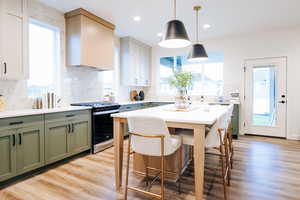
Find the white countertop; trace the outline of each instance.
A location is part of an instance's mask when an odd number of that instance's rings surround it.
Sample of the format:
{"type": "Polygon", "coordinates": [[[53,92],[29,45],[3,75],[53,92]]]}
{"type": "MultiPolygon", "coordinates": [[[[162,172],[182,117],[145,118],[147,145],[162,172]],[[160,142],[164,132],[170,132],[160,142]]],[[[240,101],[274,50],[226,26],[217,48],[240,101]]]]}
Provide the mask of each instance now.
{"type": "Polygon", "coordinates": [[[124,105],[137,104],[144,103],[148,103],[153,101],[121,101],[119,102],[115,102],[121,105],[121,106],[124,105]]]}
{"type": "MultiPolygon", "coordinates": [[[[220,102],[216,101],[203,101],[205,102],[198,101],[194,101],[191,103],[195,105],[204,104],[240,104],[240,101],[236,100],[231,100],[229,101],[220,102]]],[[[125,101],[115,102],[117,103],[121,105],[121,106],[123,105],[138,104],[142,103],[159,102],[174,102],[172,101],[158,101],[150,100],[147,100],[143,101],[125,101]]]]}
{"type": "Polygon", "coordinates": [[[186,123],[199,124],[212,125],[219,118],[228,110],[229,106],[213,105],[196,105],[191,107],[190,111],[186,112],[179,112],[173,111],[174,105],[166,105],[162,106],[138,110],[119,113],[113,114],[111,115],[112,117],[127,118],[133,115],[153,116],[162,118],[163,119],[168,122],[181,122],[186,123]]]}
{"type": "Polygon", "coordinates": [[[44,114],[53,113],[70,111],[85,110],[92,109],[91,107],[77,106],[67,106],[65,107],[56,108],[50,109],[30,109],[16,110],[6,111],[0,112],[0,119],[2,118],[17,117],[33,115],[37,115],[44,114]]]}

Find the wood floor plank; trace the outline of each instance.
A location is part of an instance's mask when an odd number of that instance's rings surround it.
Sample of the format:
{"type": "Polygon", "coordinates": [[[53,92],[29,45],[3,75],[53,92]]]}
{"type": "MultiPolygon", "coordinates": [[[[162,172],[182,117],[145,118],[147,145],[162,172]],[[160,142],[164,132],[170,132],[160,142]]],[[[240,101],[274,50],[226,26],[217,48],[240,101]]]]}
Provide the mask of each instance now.
{"type": "MultiPolygon", "coordinates": [[[[234,164],[232,175],[231,185],[228,189],[228,200],[300,200],[300,190],[300,142],[265,137],[245,136],[234,142],[235,149],[234,164]]],[[[2,187],[0,191],[0,199],[3,200],[100,200],[123,200],[123,192],[119,193],[115,193],[114,182],[114,147],[93,155],[86,155],[63,163],[46,171],[10,185],[2,187]]],[[[219,169],[219,161],[216,157],[207,155],[205,162],[205,183],[204,188],[206,200],[223,200],[223,188],[219,169]]],[[[182,178],[182,193],[178,194],[176,185],[167,182],[166,189],[166,193],[167,199],[174,200],[190,200],[194,199],[194,172],[192,165],[182,178]]],[[[130,183],[144,187],[143,177],[136,175],[131,171],[130,179],[130,183]]],[[[147,198],[137,193],[129,192],[129,199],[134,200],[143,200],[147,198]]],[[[153,186],[152,191],[159,192],[159,183],[153,186]]]]}

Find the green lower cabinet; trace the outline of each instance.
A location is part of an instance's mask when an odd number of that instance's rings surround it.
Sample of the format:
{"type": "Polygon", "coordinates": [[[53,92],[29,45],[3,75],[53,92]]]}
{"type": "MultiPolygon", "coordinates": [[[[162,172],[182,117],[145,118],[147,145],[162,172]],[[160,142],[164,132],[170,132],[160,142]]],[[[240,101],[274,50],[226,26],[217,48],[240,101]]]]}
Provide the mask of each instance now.
{"type": "Polygon", "coordinates": [[[27,172],[28,171],[35,169],[44,165],[44,160],[45,162],[44,155],[44,125],[42,124],[38,125],[37,123],[37,125],[28,127],[25,127],[19,130],[17,130],[16,140],[17,146],[17,172],[18,174],[27,172]]]}
{"type": "Polygon", "coordinates": [[[45,128],[45,154],[46,164],[48,164],[61,160],[70,156],[87,150],[91,148],[91,113],[88,111],[77,111],[79,112],[62,113],[56,114],[46,115],[45,128]]]}
{"type": "Polygon", "coordinates": [[[89,109],[84,111],[74,111],[49,114],[0,119],[0,182],[4,181],[54,162],[58,161],[87,150],[91,148],[91,113],[89,109]]]}
{"type": "Polygon", "coordinates": [[[7,131],[1,131],[0,134],[0,181],[2,181],[14,176],[15,176],[16,172],[16,152],[15,154],[16,148],[16,140],[15,131],[9,130],[5,130],[7,131]]]}
{"type": "Polygon", "coordinates": [[[59,122],[54,122],[46,123],[45,128],[45,154],[46,164],[52,163],[62,159],[68,156],[68,136],[70,128],[69,122],[65,121],[57,121],[59,122]]]}
{"type": "Polygon", "coordinates": [[[234,108],[231,120],[232,120],[232,130],[233,138],[238,139],[239,131],[239,106],[240,105],[236,104],[235,103],[234,108]]]}
{"type": "Polygon", "coordinates": [[[91,132],[91,125],[89,120],[87,119],[83,121],[76,121],[72,122],[71,127],[71,131],[69,135],[69,152],[76,154],[77,153],[90,149],[91,143],[91,135],[89,134],[87,134],[91,132]]]}
{"type": "Polygon", "coordinates": [[[44,127],[43,123],[38,122],[34,125],[24,125],[13,128],[0,131],[0,181],[2,181],[35,169],[40,167],[44,165],[44,127]]]}

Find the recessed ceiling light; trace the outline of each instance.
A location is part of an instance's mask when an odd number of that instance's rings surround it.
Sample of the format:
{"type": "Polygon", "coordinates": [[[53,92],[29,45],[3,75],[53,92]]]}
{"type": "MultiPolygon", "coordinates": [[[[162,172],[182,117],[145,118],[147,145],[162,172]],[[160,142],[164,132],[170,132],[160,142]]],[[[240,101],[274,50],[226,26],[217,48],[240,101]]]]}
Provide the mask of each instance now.
{"type": "Polygon", "coordinates": [[[209,24],[204,24],[203,27],[203,29],[207,29],[211,28],[211,25],[209,24]]]}
{"type": "Polygon", "coordinates": [[[137,22],[140,21],[141,21],[141,17],[140,16],[137,16],[133,17],[133,20],[137,22]]]}
{"type": "Polygon", "coordinates": [[[157,33],[158,38],[159,37],[162,37],[163,35],[163,33],[157,33]]]}

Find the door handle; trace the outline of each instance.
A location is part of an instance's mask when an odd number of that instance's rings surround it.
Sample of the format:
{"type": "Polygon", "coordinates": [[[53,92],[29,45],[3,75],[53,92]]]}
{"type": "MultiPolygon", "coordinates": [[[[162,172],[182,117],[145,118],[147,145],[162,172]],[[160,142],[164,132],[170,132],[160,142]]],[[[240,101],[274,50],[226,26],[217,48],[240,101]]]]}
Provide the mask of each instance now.
{"type": "Polygon", "coordinates": [[[23,144],[22,143],[22,135],[23,134],[19,133],[19,145],[23,144]]]}
{"type": "Polygon", "coordinates": [[[69,123],[67,127],[68,127],[68,133],[70,133],[71,129],[71,125],[69,123]]]}
{"type": "Polygon", "coordinates": [[[287,102],[283,101],[279,101],[278,103],[286,104],[285,103],[287,102]]]}
{"type": "Polygon", "coordinates": [[[13,136],[13,145],[14,147],[16,143],[16,139],[14,134],[13,136]]]}
{"type": "Polygon", "coordinates": [[[8,63],[4,62],[4,74],[8,73],[7,72],[7,64],[8,63]]]}
{"type": "Polygon", "coordinates": [[[74,133],[74,124],[72,122],[72,128],[71,132],[74,133]]]}
{"type": "Polygon", "coordinates": [[[21,121],[17,121],[19,122],[10,122],[9,124],[10,126],[23,124],[25,122],[21,121]]]}

